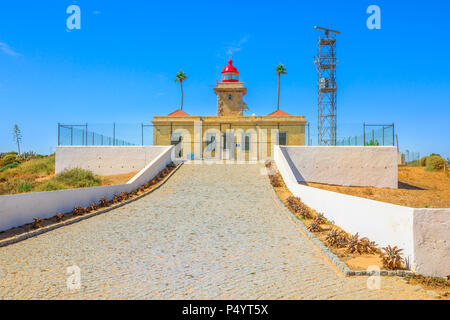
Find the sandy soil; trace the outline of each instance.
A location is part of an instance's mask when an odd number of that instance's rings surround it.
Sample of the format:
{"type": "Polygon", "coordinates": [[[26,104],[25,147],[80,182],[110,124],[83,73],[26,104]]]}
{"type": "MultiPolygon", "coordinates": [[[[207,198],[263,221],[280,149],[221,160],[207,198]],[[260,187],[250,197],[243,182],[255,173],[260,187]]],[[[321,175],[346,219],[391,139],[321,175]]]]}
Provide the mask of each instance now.
{"type": "Polygon", "coordinates": [[[122,174],[106,176],[101,176],[101,184],[104,185],[109,185],[124,184],[127,182],[136,175],[139,171],[134,171],[136,172],[133,172],[122,174]]]}
{"type": "Polygon", "coordinates": [[[399,166],[398,172],[399,180],[399,189],[363,187],[347,187],[308,182],[309,186],[356,196],[395,204],[417,208],[450,208],[450,177],[446,177],[443,172],[427,172],[424,167],[413,167],[399,166]]]}

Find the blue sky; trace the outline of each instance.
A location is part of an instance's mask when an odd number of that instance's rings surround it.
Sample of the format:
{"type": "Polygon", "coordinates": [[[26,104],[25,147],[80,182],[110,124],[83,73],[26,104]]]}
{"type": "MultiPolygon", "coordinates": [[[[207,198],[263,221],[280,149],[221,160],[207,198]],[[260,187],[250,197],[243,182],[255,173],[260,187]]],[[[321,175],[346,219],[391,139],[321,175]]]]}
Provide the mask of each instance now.
{"type": "Polygon", "coordinates": [[[216,115],[216,97],[213,91],[217,65],[221,69],[227,62],[228,53],[231,48],[234,61],[248,90],[245,99],[253,113],[264,116],[276,108],[277,77],[273,67],[282,62],[289,72],[282,79],[280,106],[284,111],[305,116],[314,129],[317,125],[317,77],[313,61],[319,32],[313,29],[313,25],[332,26],[342,32],[338,37],[338,133],[340,137],[361,134],[363,122],[378,123],[395,123],[401,151],[407,149],[424,154],[435,152],[450,158],[450,44],[448,30],[450,2],[445,0],[415,1],[260,1],[102,1],[98,0],[70,1],[2,1],[0,8],[0,152],[15,149],[11,133],[16,122],[23,131],[23,149],[46,153],[53,151],[57,142],[57,123],[93,123],[99,128],[113,122],[130,126],[150,121],[154,115],[165,115],[179,107],[179,85],[173,82],[176,72],[183,68],[189,78],[184,84],[184,110],[193,115],[216,115]],[[81,9],[81,30],[68,31],[66,27],[66,7],[76,3],[81,9]],[[366,27],[367,7],[376,3],[381,9],[381,30],[370,30],[366,27]]]}

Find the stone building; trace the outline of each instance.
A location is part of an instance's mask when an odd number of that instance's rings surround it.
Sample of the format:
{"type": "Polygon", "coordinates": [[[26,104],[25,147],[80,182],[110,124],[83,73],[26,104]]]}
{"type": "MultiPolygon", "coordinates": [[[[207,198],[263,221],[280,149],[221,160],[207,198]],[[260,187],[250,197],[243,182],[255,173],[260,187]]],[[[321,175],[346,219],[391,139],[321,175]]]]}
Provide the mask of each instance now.
{"type": "Polygon", "coordinates": [[[271,157],[273,144],[288,145],[305,145],[305,117],[291,115],[281,110],[276,111],[266,116],[244,116],[244,97],[247,91],[243,83],[239,81],[239,73],[230,59],[222,72],[222,79],[214,89],[217,96],[217,116],[192,116],[180,109],[173,112],[166,116],[154,116],[153,121],[153,145],[167,145],[174,144],[178,146],[177,155],[185,159],[256,160],[264,160],[271,157]]]}

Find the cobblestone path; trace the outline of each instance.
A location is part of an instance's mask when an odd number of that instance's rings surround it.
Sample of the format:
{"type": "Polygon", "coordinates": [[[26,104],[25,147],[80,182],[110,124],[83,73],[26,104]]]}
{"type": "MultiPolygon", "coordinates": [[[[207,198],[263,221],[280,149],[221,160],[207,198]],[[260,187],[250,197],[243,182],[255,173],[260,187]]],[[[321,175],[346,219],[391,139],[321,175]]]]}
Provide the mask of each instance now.
{"type": "Polygon", "coordinates": [[[104,299],[114,298],[173,299],[177,298],[214,299],[377,299],[428,298],[422,290],[416,291],[398,278],[382,278],[381,290],[368,290],[366,285],[367,277],[344,277],[304,234],[279,206],[266,176],[261,175],[262,166],[256,165],[184,165],[163,187],[146,197],[115,210],[0,249],[0,299],[68,299],[75,298],[104,299]],[[77,265],[81,271],[81,288],[77,290],[66,289],[67,267],[77,265]]]}

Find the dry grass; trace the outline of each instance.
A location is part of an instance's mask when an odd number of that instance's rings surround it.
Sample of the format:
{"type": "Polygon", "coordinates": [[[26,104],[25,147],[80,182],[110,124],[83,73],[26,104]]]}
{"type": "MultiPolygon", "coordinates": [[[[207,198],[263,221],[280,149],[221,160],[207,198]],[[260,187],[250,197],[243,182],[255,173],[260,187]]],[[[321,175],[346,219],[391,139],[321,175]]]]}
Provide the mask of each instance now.
{"type": "Polygon", "coordinates": [[[122,174],[105,176],[101,176],[101,185],[109,185],[124,184],[126,183],[138,173],[140,171],[136,171],[134,172],[126,173],[122,174]]]}
{"type": "Polygon", "coordinates": [[[450,178],[445,176],[442,171],[436,172],[426,171],[424,167],[413,167],[399,166],[398,172],[399,180],[399,189],[378,188],[368,187],[348,187],[307,182],[309,186],[327,190],[390,203],[405,206],[417,208],[450,208],[450,178]]]}

